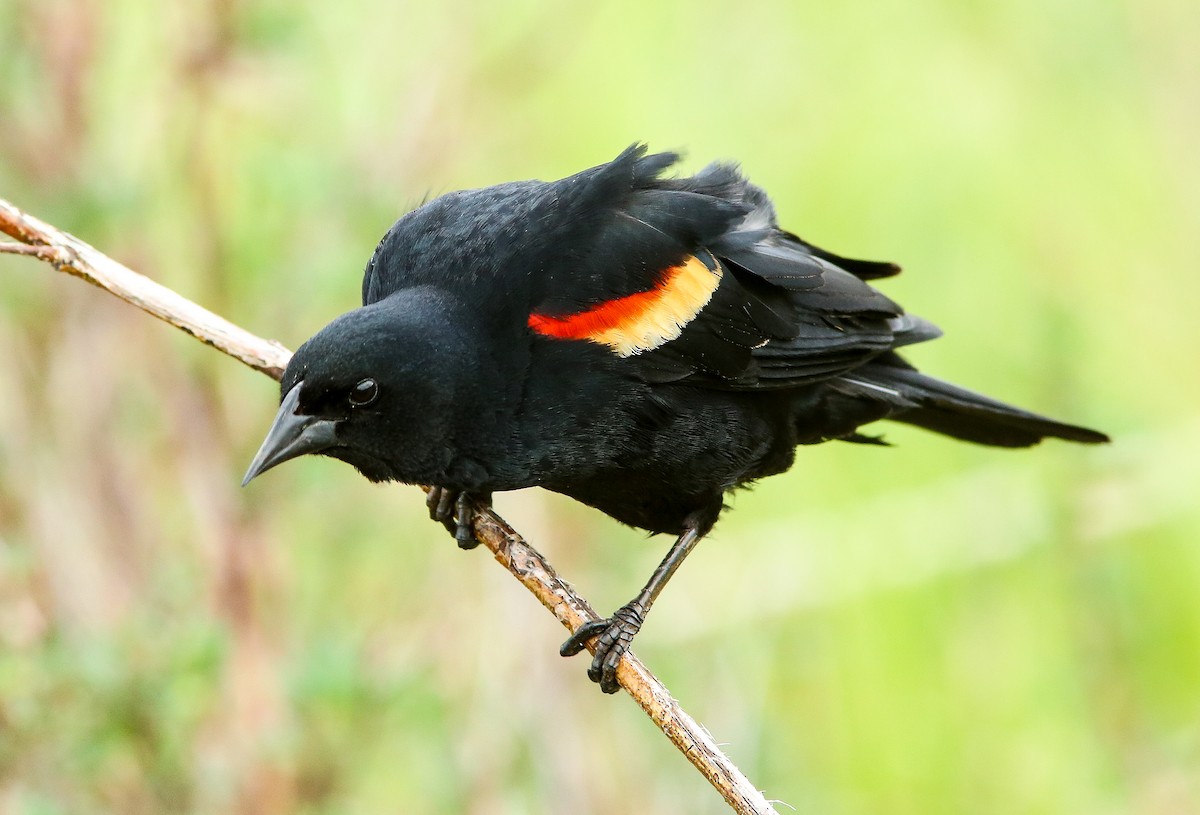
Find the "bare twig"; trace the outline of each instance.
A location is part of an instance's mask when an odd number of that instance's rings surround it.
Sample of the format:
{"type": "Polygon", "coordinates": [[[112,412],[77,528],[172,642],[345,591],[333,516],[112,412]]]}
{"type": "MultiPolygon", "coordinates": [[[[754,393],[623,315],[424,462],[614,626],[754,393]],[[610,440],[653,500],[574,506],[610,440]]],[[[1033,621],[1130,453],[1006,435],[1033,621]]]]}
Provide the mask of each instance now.
{"type": "MultiPolygon", "coordinates": [[[[21,211],[0,198],[0,230],[22,243],[0,243],[0,253],[34,256],[49,263],[58,270],[82,278],[278,380],[292,353],[278,343],[252,334],[111,259],[84,242],[21,211]]],[[[777,811],[724,754],[709,733],[679,706],[665,687],[631,652],[618,665],[617,680],[671,741],[740,815],[761,815],[777,811]]],[[[559,578],[547,560],[495,513],[490,511],[476,513],[475,535],[493,554],[567,629],[573,632],[584,622],[598,618],[590,605],[559,578]]]]}
{"type": "Polygon", "coordinates": [[[30,245],[18,243],[0,242],[0,253],[15,254],[35,257],[51,263],[58,259],[58,250],[51,246],[30,245]]]}
{"type": "MultiPolygon", "coordinates": [[[[25,244],[30,251],[60,271],[82,278],[264,373],[279,380],[291,354],[279,343],[263,339],[233,324],[150,279],[131,270],[71,235],[21,211],[7,201],[0,199],[0,230],[25,244]]],[[[0,244],[0,251],[9,251],[10,244],[0,244]]]]}

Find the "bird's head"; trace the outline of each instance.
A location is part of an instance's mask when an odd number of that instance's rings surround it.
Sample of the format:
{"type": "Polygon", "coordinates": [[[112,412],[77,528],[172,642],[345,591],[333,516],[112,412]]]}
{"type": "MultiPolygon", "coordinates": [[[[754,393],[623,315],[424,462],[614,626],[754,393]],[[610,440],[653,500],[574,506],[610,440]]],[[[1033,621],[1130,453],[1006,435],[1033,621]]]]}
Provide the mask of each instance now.
{"type": "Polygon", "coordinates": [[[281,381],[281,405],[272,426],[246,474],[243,484],[278,464],[308,453],[330,456],[350,463],[371,481],[423,482],[433,477],[447,464],[456,415],[456,398],[479,370],[464,324],[445,295],[431,288],[412,289],[340,316],[302,345],[291,358],[281,381]]]}

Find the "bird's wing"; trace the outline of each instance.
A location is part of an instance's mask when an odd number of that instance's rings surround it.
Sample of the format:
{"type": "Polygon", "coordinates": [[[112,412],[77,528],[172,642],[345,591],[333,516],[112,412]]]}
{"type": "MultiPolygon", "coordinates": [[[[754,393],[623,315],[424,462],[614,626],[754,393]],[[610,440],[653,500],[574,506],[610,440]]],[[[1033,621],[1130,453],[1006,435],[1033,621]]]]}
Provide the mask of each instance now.
{"type": "Polygon", "coordinates": [[[742,389],[790,387],[837,377],[898,346],[938,336],[937,329],[903,310],[864,281],[897,273],[895,265],[846,259],[820,249],[778,228],[769,198],[727,165],[713,165],[692,177],[664,180],[658,175],[676,159],[672,154],[647,155],[632,147],[611,163],[558,182],[544,221],[561,225],[547,231],[547,251],[559,253],[544,268],[526,325],[536,334],[556,340],[598,343],[626,361],[633,374],[652,381],[691,381],[715,387],[742,389]]]}

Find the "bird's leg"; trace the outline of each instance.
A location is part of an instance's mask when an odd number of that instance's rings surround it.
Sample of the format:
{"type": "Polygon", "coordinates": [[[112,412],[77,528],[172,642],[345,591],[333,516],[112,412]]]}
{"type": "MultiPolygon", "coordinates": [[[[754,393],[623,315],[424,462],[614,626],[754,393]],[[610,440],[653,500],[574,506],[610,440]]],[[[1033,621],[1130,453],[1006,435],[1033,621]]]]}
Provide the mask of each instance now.
{"type": "MultiPolygon", "coordinates": [[[[437,486],[429,488],[426,502],[431,519],[440,522],[455,539],[461,549],[474,549],[478,544],[473,532],[473,523],[476,510],[476,501],[470,493],[437,486]]],[[[483,503],[490,504],[490,493],[480,497],[483,503]]]]}
{"type": "Polygon", "coordinates": [[[581,625],[560,647],[561,656],[573,656],[584,649],[588,640],[597,636],[594,658],[588,670],[588,677],[599,684],[603,693],[614,693],[619,687],[616,677],[617,666],[640,629],[651,606],[663,588],[702,536],[697,525],[689,523],[637,596],[606,619],[594,620],[581,625]]]}

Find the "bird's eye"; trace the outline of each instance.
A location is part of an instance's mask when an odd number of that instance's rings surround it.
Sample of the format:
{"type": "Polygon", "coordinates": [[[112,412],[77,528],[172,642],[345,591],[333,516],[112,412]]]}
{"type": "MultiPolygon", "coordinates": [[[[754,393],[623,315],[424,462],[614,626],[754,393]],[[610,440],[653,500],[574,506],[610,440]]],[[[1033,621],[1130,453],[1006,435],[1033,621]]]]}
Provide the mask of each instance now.
{"type": "Polygon", "coordinates": [[[378,396],[379,389],[375,380],[371,378],[365,378],[356,384],[351,390],[349,394],[349,402],[352,407],[363,407],[375,401],[378,396]]]}

